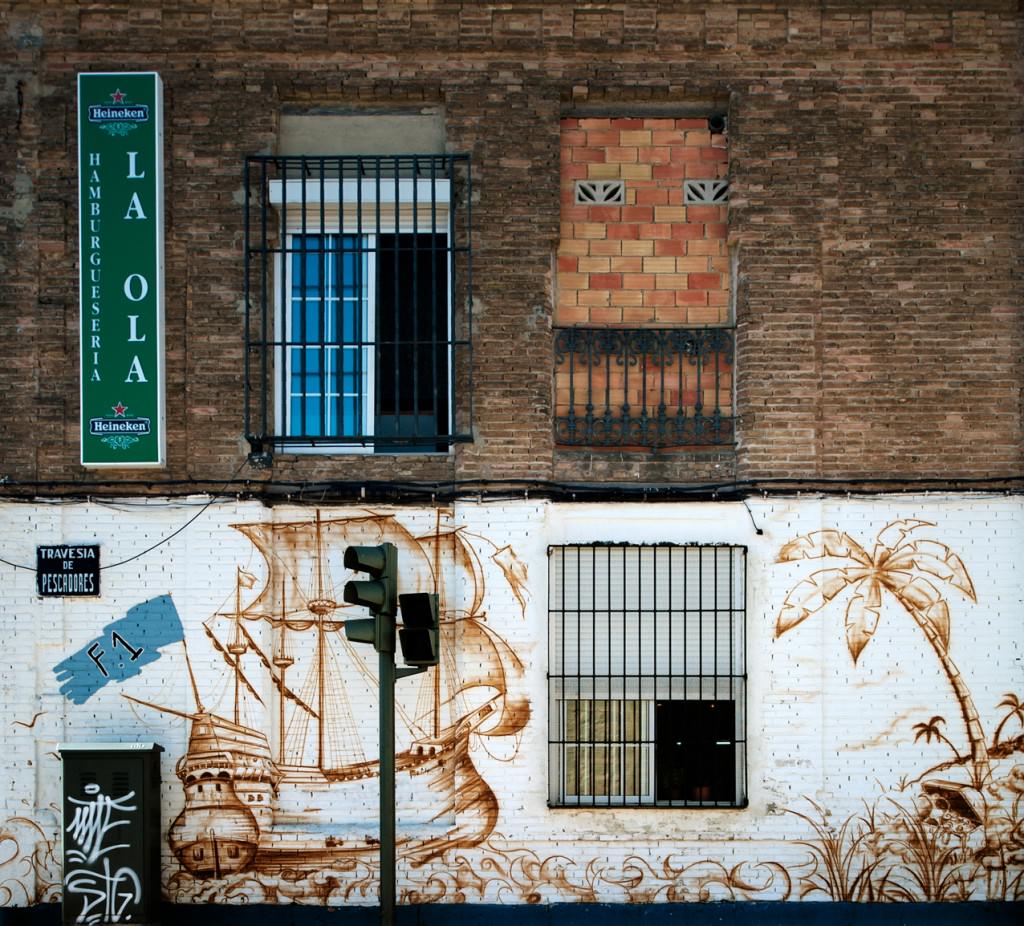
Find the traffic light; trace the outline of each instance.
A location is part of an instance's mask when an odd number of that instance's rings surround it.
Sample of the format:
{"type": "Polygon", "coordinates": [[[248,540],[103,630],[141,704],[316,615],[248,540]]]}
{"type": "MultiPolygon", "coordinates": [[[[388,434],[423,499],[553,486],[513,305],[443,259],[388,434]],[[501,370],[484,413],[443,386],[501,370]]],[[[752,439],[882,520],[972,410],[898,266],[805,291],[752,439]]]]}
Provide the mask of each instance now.
{"type": "Polygon", "coordinates": [[[403,626],[399,631],[399,639],[404,663],[413,666],[437,666],[439,659],[439,607],[437,594],[419,593],[399,595],[403,626]]]}
{"type": "Polygon", "coordinates": [[[354,571],[367,573],[371,578],[367,580],[353,580],[346,583],[343,590],[343,600],[349,603],[367,607],[374,618],[345,621],[346,638],[355,642],[372,643],[377,651],[393,651],[393,632],[397,601],[397,549],[392,543],[384,543],[377,546],[350,546],[346,548],[343,561],[345,566],[354,571]]]}

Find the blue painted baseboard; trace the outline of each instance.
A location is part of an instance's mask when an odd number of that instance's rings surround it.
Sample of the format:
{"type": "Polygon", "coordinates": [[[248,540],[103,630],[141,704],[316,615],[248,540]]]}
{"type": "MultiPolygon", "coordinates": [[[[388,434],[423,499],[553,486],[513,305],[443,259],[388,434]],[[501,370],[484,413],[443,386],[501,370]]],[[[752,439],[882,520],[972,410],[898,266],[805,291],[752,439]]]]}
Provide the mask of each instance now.
{"type": "MultiPolygon", "coordinates": [[[[529,906],[476,905],[429,905],[397,908],[395,926],[578,926],[707,926],[879,926],[1017,926],[1024,921],[1024,903],[861,904],[841,903],[744,903],[625,905],[564,904],[529,906]]],[[[301,905],[161,905],[161,925],[219,926],[228,921],[244,926],[378,926],[379,917],[375,907],[313,907],[301,905]]],[[[0,926],[60,926],[61,905],[49,904],[26,908],[0,908],[0,926]]]]}

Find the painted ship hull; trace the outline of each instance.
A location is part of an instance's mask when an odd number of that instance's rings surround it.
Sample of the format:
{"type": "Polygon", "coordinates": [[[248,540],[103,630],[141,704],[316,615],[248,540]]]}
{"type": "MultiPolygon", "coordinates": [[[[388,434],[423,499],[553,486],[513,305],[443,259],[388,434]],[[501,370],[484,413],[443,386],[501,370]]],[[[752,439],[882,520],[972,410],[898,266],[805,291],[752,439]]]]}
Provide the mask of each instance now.
{"type": "Polygon", "coordinates": [[[262,824],[269,823],[272,817],[272,795],[280,776],[272,759],[267,738],[260,732],[205,711],[193,715],[188,750],[178,763],[176,771],[185,791],[185,806],[168,830],[169,847],[186,870],[201,878],[218,877],[248,869],[256,854],[262,824]]]}
{"type": "MultiPolygon", "coordinates": [[[[189,751],[179,760],[177,771],[185,789],[185,805],[167,833],[171,849],[184,869],[202,881],[248,871],[280,875],[333,867],[353,858],[375,858],[379,852],[377,790],[378,762],[366,762],[355,768],[323,771],[306,766],[276,765],[264,734],[208,713],[194,718],[189,751]],[[336,824],[339,811],[350,817],[356,809],[364,811],[364,820],[336,824]]],[[[414,795],[430,808],[430,818],[408,826],[412,833],[396,840],[398,854],[419,865],[451,848],[478,845],[492,832],[497,820],[497,801],[469,756],[469,737],[475,725],[468,717],[435,738],[421,740],[396,755],[396,790],[399,806],[414,795]]]]}

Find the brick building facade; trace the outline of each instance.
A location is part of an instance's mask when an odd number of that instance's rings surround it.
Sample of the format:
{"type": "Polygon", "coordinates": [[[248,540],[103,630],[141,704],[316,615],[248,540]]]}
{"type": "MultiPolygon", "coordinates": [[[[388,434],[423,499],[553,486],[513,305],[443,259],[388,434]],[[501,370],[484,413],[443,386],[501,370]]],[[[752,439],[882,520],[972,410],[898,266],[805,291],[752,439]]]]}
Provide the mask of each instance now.
{"type": "MultiPolygon", "coordinates": [[[[1010,0],[875,2],[256,2],[27,3],[5,4],[0,192],[0,328],[10,349],[0,373],[3,558],[10,582],[0,608],[12,655],[0,665],[6,699],[4,827],[37,864],[9,879],[6,906],[51,902],[61,895],[61,873],[34,853],[57,844],[60,741],[157,739],[164,744],[164,899],[181,903],[238,896],[231,878],[208,877],[176,823],[188,792],[186,732],[120,695],[194,714],[181,645],[191,646],[196,700],[241,667],[208,623],[228,598],[260,628],[240,651],[277,653],[270,604],[336,600],[299,589],[327,571],[340,582],[343,544],[400,537],[410,590],[440,592],[459,676],[490,679],[436,696],[466,733],[431,799],[408,794],[400,903],[704,900],[1016,900],[1021,898],[1020,750],[1021,550],[1021,17],[1010,0]],[[157,72],[163,87],[165,465],[154,470],[80,465],[80,282],[76,74],[157,72]],[[923,895],[908,872],[883,885],[869,875],[885,858],[854,853],[864,888],[844,892],[815,869],[818,810],[852,821],[865,802],[885,809],[852,825],[871,846],[912,842],[913,827],[933,814],[954,887],[923,895]],[[62,665],[144,602],[173,631],[146,670],[99,684],[62,665]],[[38,544],[98,544],[105,568],[100,599],[40,598],[31,568],[38,544]],[[728,771],[674,773],[668,731],[699,729],[729,745],[728,771]],[[600,612],[627,644],[617,670],[569,620],[600,612]],[[930,701],[905,656],[927,651],[930,701]],[[466,887],[483,870],[503,871],[495,894],[466,887]],[[504,664],[502,677],[479,668],[487,637],[504,664]],[[689,591],[663,586],[665,570],[687,577],[689,591]],[[700,655],[664,657],[692,636],[700,655]],[[485,705],[458,691],[497,691],[485,705]],[[722,734],[709,705],[731,718],[722,734]]],[[[374,802],[331,795],[331,775],[297,788],[322,817],[286,801],[287,768],[307,766],[288,744],[304,694],[280,709],[231,722],[266,733],[273,814],[244,810],[275,838],[330,840],[287,887],[268,835],[247,868],[249,901],[374,902],[375,870],[349,829],[372,825],[337,808],[374,802]]],[[[248,682],[267,705],[304,658],[281,647],[268,680],[248,682]]],[[[350,695],[348,711],[375,704],[370,690],[350,695]]]]}

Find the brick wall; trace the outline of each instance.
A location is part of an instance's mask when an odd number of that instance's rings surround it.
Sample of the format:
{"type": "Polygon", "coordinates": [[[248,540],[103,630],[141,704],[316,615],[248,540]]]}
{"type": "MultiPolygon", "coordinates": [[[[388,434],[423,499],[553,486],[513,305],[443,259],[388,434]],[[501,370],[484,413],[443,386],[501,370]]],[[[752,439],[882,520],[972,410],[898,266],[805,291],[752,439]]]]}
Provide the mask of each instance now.
{"type": "MultiPolygon", "coordinates": [[[[243,466],[241,165],[244,154],[273,151],[281,110],[444,107],[449,149],[473,154],[475,186],[474,440],[444,457],[277,458],[273,470],[243,475],[298,485],[323,479],[541,479],[692,482],[766,478],[991,477],[1021,472],[1020,163],[1019,10],[1011,0],[890,4],[723,3],[493,4],[453,2],[266,5],[260,2],[56,5],[31,1],[0,4],[5,21],[0,144],[0,334],[9,348],[0,379],[8,410],[0,422],[4,474],[16,481],[136,480],[139,474],[84,472],[77,463],[77,281],[74,75],[79,70],[156,69],[166,89],[168,468],[144,480],[224,481],[243,466]],[[729,284],[737,304],[736,450],[672,455],[556,449],[552,431],[556,256],[559,245],[561,119],[666,119],[713,109],[729,111],[729,254],[739,270],[729,284]]],[[[690,276],[674,297],[695,298],[690,276]]],[[[709,288],[708,314],[723,291],[709,288]]]]}

